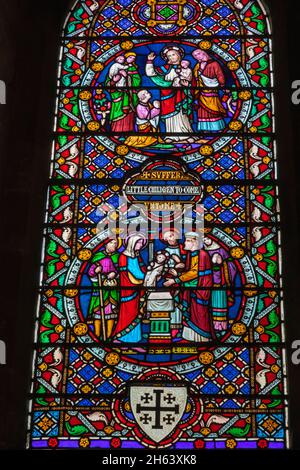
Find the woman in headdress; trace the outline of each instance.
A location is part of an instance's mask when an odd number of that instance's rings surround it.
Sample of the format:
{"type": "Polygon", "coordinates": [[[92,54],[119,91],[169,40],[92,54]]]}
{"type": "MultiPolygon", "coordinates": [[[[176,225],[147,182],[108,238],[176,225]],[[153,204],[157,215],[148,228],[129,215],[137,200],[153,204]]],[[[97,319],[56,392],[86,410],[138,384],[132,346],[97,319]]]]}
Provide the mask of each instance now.
{"type": "Polygon", "coordinates": [[[192,135],[193,131],[190,121],[192,118],[192,99],[189,91],[183,87],[173,87],[174,79],[179,76],[177,72],[180,68],[180,63],[184,56],[185,52],[181,47],[175,46],[167,46],[162,50],[161,55],[166,62],[166,64],[160,67],[154,67],[154,60],[156,56],[153,52],[149,54],[146,66],[146,75],[157,85],[161,88],[161,111],[160,118],[165,121],[166,133],[172,133],[177,135],[168,135],[165,140],[167,142],[187,142],[191,143],[195,140],[192,135]]]}
{"type": "Polygon", "coordinates": [[[191,54],[198,62],[194,69],[193,85],[195,90],[194,97],[197,103],[197,131],[211,131],[216,132],[224,130],[226,126],[224,118],[228,115],[223,105],[219,96],[219,88],[225,86],[225,77],[220,64],[207,53],[201,49],[197,49],[191,54]]]}
{"type": "Polygon", "coordinates": [[[117,339],[123,342],[138,343],[142,338],[142,329],[141,324],[142,314],[140,310],[140,300],[142,296],[142,287],[146,271],[144,264],[140,256],[140,250],[146,246],[146,238],[140,234],[130,234],[125,242],[125,249],[119,258],[120,288],[120,308],[118,320],[113,334],[117,339]]]}

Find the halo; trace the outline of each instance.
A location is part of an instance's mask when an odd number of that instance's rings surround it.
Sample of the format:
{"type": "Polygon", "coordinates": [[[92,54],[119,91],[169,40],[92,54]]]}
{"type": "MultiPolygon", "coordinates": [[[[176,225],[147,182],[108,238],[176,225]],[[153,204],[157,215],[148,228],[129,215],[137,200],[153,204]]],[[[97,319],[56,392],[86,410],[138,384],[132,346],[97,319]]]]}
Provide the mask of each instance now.
{"type": "Polygon", "coordinates": [[[160,236],[160,238],[162,242],[165,242],[164,237],[165,234],[169,232],[174,232],[177,236],[177,240],[180,240],[181,238],[180,231],[176,228],[165,228],[161,231],[160,236]]]}
{"type": "Polygon", "coordinates": [[[163,48],[160,54],[163,59],[166,60],[167,60],[167,55],[166,55],[168,51],[173,50],[177,51],[180,54],[181,58],[181,59],[185,56],[185,52],[181,47],[175,46],[167,46],[163,48]]]}
{"type": "Polygon", "coordinates": [[[136,56],[138,55],[134,52],[128,52],[124,54],[124,58],[125,56],[126,58],[130,56],[138,57],[136,56]]]}
{"type": "Polygon", "coordinates": [[[122,239],[119,237],[112,237],[114,236],[107,238],[105,242],[104,241],[104,246],[105,246],[111,241],[116,240],[117,244],[117,249],[119,249],[122,245],[122,239]]]}
{"type": "Polygon", "coordinates": [[[117,242],[117,249],[120,249],[122,245],[122,239],[119,237],[116,238],[117,242]]]}

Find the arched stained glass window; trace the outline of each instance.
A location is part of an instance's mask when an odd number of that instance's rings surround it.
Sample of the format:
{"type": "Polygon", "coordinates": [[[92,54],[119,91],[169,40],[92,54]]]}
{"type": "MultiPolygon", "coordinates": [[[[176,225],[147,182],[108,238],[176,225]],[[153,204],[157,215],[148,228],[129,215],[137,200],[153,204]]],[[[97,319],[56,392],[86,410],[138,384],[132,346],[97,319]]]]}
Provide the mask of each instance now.
{"type": "Polygon", "coordinates": [[[98,448],[284,448],[288,446],[281,269],[273,89],[271,26],[263,2],[250,0],[77,0],[64,25],[60,58],[53,148],[44,236],[39,305],[36,328],[28,439],[30,448],[98,448]]]}

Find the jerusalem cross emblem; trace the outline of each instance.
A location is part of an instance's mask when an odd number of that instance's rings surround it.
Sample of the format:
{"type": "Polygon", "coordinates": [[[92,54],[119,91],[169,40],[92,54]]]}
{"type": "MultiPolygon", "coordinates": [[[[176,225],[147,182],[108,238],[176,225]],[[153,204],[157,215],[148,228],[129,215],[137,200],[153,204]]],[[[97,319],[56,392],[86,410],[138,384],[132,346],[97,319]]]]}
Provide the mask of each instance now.
{"type": "Polygon", "coordinates": [[[161,441],[165,438],[173,431],[180,421],[186,408],[187,400],[187,387],[181,386],[163,387],[155,385],[156,386],[132,386],[130,389],[130,403],[133,414],[139,426],[147,436],[157,443],[161,441]]]}

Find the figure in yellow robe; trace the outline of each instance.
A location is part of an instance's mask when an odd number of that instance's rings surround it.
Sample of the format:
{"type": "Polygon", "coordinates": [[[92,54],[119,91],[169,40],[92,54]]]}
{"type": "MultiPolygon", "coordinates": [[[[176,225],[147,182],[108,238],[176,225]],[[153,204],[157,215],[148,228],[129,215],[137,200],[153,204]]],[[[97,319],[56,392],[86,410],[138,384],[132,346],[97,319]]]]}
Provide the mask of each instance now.
{"type": "Polygon", "coordinates": [[[151,95],[147,90],[142,90],[137,94],[139,101],[136,110],[136,122],[139,134],[138,135],[130,136],[125,140],[125,144],[129,146],[140,148],[150,146],[155,144],[160,141],[157,136],[153,136],[150,134],[157,131],[160,113],[160,101],[154,101],[153,104],[150,103],[151,95]]]}
{"type": "Polygon", "coordinates": [[[211,58],[207,53],[199,49],[194,51],[192,55],[198,62],[194,69],[193,85],[195,88],[194,95],[197,105],[197,131],[210,131],[215,132],[224,130],[226,124],[224,119],[227,114],[227,112],[223,105],[219,96],[219,88],[225,86],[225,76],[219,63],[211,58]]]}

